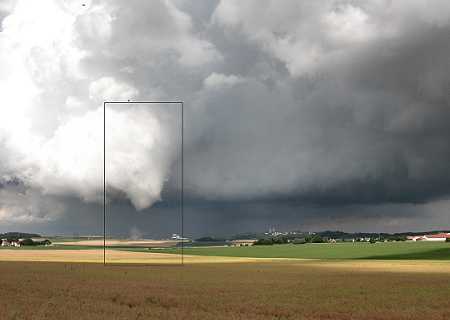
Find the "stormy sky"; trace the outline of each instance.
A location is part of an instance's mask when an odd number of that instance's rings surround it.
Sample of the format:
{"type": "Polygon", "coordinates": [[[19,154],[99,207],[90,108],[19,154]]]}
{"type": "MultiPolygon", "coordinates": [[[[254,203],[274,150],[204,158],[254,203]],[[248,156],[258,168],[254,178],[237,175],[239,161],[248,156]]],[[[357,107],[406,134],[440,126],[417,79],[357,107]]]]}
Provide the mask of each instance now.
{"type": "Polygon", "coordinates": [[[47,235],[103,234],[103,153],[106,149],[107,234],[129,237],[164,238],[181,232],[181,111],[176,105],[107,104],[104,146],[103,101],[184,101],[183,159],[184,235],[190,238],[269,230],[339,230],[351,232],[396,232],[450,229],[449,209],[450,203],[450,4],[446,1],[190,1],[23,1],[19,0],[0,3],[0,106],[0,233],[10,231],[36,232],[47,235]]]}

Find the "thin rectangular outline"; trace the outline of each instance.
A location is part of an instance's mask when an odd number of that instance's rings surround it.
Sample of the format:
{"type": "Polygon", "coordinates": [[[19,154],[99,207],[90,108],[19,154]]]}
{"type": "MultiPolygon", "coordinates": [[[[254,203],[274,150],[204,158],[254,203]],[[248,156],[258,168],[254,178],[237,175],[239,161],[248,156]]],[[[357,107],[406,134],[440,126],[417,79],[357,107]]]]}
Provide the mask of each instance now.
{"type": "Polygon", "coordinates": [[[104,128],[103,132],[104,136],[103,143],[103,182],[103,235],[104,241],[103,245],[104,249],[104,266],[184,266],[184,105],[183,101],[104,101],[103,106],[103,122],[104,128]],[[106,104],[181,104],[181,265],[177,264],[149,264],[141,263],[129,264],[125,263],[121,264],[106,264],[106,104]]]}

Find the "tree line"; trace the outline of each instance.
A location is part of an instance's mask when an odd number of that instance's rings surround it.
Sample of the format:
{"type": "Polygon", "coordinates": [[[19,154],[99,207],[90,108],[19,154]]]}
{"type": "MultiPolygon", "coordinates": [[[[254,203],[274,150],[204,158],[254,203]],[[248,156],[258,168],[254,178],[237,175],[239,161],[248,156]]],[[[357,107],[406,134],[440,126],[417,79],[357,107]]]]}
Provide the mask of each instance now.
{"type": "Polygon", "coordinates": [[[47,239],[46,239],[42,241],[35,241],[30,238],[27,238],[20,241],[19,240],[19,238],[10,235],[6,237],[6,241],[11,244],[11,243],[15,242],[19,241],[20,244],[22,246],[27,246],[50,245],[51,243],[52,242],[47,239]]]}
{"type": "Polygon", "coordinates": [[[46,239],[42,241],[34,241],[30,238],[28,238],[21,241],[20,242],[21,245],[28,246],[39,246],[37,245],[43,246],[53,244],[47,239],[46,239]]]}
{"type": "Polygon", "coordinates": [[[439,231],[408,232],[400,233],[364,233],[360,232],[356,233],[349,233],[341,231],[327,231],[311,232],[298,230],[298,231],[285,232],[287,234],[274,234],[266,232],[248,232],[230,235],[223,237],[201,237],[195,241],[216,241],[239,240],[249,240],[265,238],[284,237],[290,240],[295,240],[296,238],[305,239],[310,235],[311,239],[317,235],[323,238],[334,239],[356,239],[362,239],[371,238],[375,239],[378,238],[383,239],[386,241],[405,241],[408,236],[420,236],[426,234],[434,234],[450,232],[445,230],[439,231]]]}
{"type": "Polygon", "coordinates": [[[35,238],[41,238],[41,235],[32,233],[14,232],[5,232],[7,233],[0,234],[0,239],[4,239],[10,237],[10,236],[14,238],[15,239],[35,238]]]}
{"type": "MultiPolygon", "coordinates": [[[[322,237],[319,235],[315,235],[313,238],[310,234],[304,238],[298,238],[291,240],[285,237],[280,239],[276,237],[272,238],[261,238],[253,242],[253,245],[267,245],[282,244],[286,244],[290,242],[295,244],[316,243],[326,243],[329,241],[329,237],[322,237]]],[[[393,236],[388,239],[391,241],[406,241],[406,236],[398,237],[393,237],[393,236]]],[[[369,243],[376,243],[376,238],[370,238],[369,243]]],[[[355,240],[356,242],[367,241],[365,239],[358,238],[355,240]]],[[[384,242],[386,238],[380,237],[379,241],[384,242]]],[[[341,239],[342,242],[345,242],[345,239],[341,239]]]]}
{"type": "Polygon", "coordinates": [[[287,244],[289,241],[289,239],[285,237],[283,238],[273,237],[275,238],[261,238],[253,242],[253,245],[266,245],[283,244],[287,244]]]}

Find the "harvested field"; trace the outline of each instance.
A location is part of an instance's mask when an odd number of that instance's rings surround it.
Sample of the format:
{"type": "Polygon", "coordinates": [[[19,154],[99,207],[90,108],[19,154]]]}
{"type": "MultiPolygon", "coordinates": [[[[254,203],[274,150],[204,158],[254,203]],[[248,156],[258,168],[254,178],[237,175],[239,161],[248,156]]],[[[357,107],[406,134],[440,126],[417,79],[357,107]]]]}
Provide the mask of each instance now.
{"type": "MultiPolygon", "coordinates": [[[[170,248],[174,246],[181,241],[157,241],[135,240],[137,241],[127,240],[122,241],[116,240],[106,240],[106,247],[142,247],[165,248],[170,248]]],[[[104,243],[103,239],[99,240],[88,240],[68,242],[60,242],[56,241],[52,244],[59,245],[75,245],[90,246],[94,246],[103,247],[104,243]]]]}
{"type": "MultiPolygon", "coordinates": [[[[40,250],[30,250],[23,248],[0,249],[0,261],[27,261],[66,262],[92,262],[103,263],[103,249],[77,250],[70,250],[47,248],[40,250]]],[[[106,250],[106,263],[122,263],[127,264],[131,263],[142,264],[175,264],[177,265],[181,263],[181,256],[177,255],[162,253],[125,251],[119,250],[106,250]]],[[[264,260],[266,259],[223,257],[214,257],[188,256],[184,255],[184,263],[209,263],[245,261],[264,260]]]]}
{"type": "Polygon", "coordinates": [[[103,249],[88,249],[64,250],[59,247],[36,250],[24,248],[6,248],[0,250],[0,287],[0,319],[242,319],[385,319],[389,318],[412,319],[445,319],[450,317],[450,302],[444,298],[450,294],[450,260],[332,260],[199,256],[184,256],[184,266],[180,266],[180,255],[140,251],[134,252],[127,249],[107,250],[110,265],[103,266],[103,249]],[[14,293],[14,300],[9,297],[14,293]]]}
{"type": "MultiPolygon", "coordinates": [[[[9,250],[0,250],[0,261],[54,261],[77,262],[103,262],[103,250],[15,250],[13,249],[9,250]]],[[[153,261],[165,261],[169,262],[172,261],[176,262],[180,260],[180,257],[162,253],[152,253],[130,252],[123,251],[107,250],[106,255],[108,261],[114,261],[150,263],[153,261]]]]}
{"type": "MultiPolygon", "coordinates": [[[[309,265],[319,268],[356,272],[369,272],[378,273],[382,272],[397,273],[444,273],[450,275],[450,262],[446,261],[425,261],[421,260],[415,261],[411,260],[406,262],[402,260],[398,261],[388,260],[384,261],[376,260],[351,260],[331,261],[327,262],[325,261],[309,260],[309,265]]],[[[304,260],[306,264],[307,260],[304,260]]]]}
{"type": "MultiPolygon", "coordinates": [[[[388,272],[445,273],[450,273],[450,261],[394,261],[390,260],[386,261],[372,260],[341,260],[328,262],[311,259],[260,258],[238,257],[200,256],[184,255],[183,260],[184,264],[195,263],[193,264],[218,263],[252,262],[278,262],[297,261],[302,264],[319,268],[328,268],[358,271],[388,272]]],[[[83,250],[54,250],[50,249],[44,250],[37,250],[15,249],[0,249],[0,261],[31,261],[76,262],[92,262],[103,263],[103,250],[99,249],[83,250]]],[[[148,252],[139,252],[116,250],[106,250],[107,263],[169,263],[180,264],[181,256],[172,254],[148,252]]]]}
{"type": "Polygon", "coordinates": [[[450,272],[435,272],[439,267],[439,263],[419,265],[420,272],[411,271],[415,264],[401,266],[393,262],[363,261],[335,263],[306,260],[291,260],[285,261],[266,259],[264,264],[259,262],[211,263],[189,263],[182,267],[144,266],[114,266],[106,267],[98,263],[0,261],[1,278],[0,313],[2,319],[314,319],[446,319],[450,317],[450,302],[446,298],[450,293],[450,272]],[[409,272],[396,272],[399,267],[409,272]]]}

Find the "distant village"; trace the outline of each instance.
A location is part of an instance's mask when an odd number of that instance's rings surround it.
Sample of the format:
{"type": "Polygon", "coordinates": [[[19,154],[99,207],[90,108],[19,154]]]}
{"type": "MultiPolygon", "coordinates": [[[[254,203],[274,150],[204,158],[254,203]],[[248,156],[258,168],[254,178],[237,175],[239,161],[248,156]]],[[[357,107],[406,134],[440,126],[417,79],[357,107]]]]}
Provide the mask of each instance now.
{"type": "Polygon", "coordinates": [[[349,242],[366,241],[370,241],[370,239],[374,239],[374,240],[383,242],[384,241],[404,241],[409,242],[432,241],[441,241],[446,242],[444,241],[450,242],[450,233],[438,233],[440,234],[435,234],[419,236],[402,236],[400,237],[392,236],[385,238],[381,236],[376,238],[370,238],[364,237],[358,238],[336,239],[328,239],[328,242],[333,242],[342,241],[349,242]]]}
{"type": "Polygon", "coordinates": [[[48,247],[52,247],[54,246],[48,239],[41,241],[36,241],[30,238],[24,239],[10,239],[6,238],[8,239],[0,239],[1,245],[1,247],[9,247],[14,246],[12,247],[29,246],[35,246],[39,245],[48,247]]]}
{"type": "MultiPolygon", "coordinates": [[[[325,235],[341,232],[335,232],[327,231],[325,232],[308,232],[307,231],[308,235],[298,238],[302,239],[306,239],[306,242],[363,242],[376,241],[374,242],[395,241],[416,242],[435,241],[450,242],[450,232],[442,232],[430,234],[418,235],[385,235],[379,234],[378,237],[374,236],[356,236],[350,237],[346,236],[338,237],[331,237],[325,235]]],[[[275,237],[282,238],[286,237],[290,238],[297,233],[299,233],[295,231],[291,232],[283,232],[275,231],[275,228],[270,228],[265,234],[271,237],[275,237]]]]}
{"type": "Polygon", "coordinates": [[[222,243],[241,242],[245,240],[247,244],[262,245],[281,244],[292,243],[296,244],[309,243],[324,243],[347,242],[395,242],[399,241],[406,242],[422,242],[433,241],[450,242],[450,231],[433,231],[421,233],[415,232],[389,234],[385,233],[350,233],[339,231],[323,231],[319,232],[301,231],[276,231],[275,228],[271,228],[265,232],[249,232],[222,237],[211,237],[207,236],[196,239],[195,242],[213,242],[222,243]]]}

